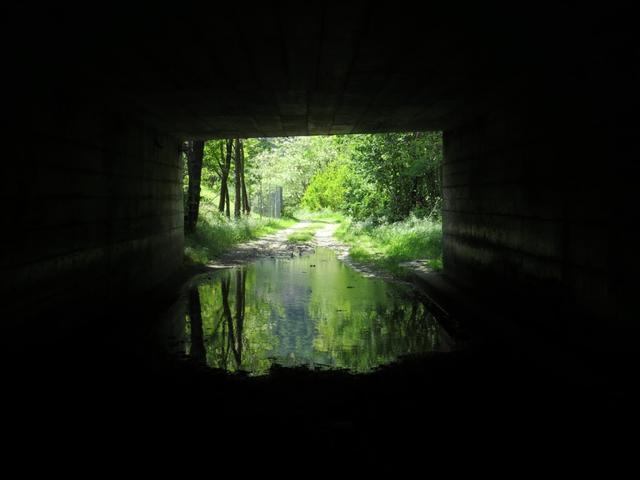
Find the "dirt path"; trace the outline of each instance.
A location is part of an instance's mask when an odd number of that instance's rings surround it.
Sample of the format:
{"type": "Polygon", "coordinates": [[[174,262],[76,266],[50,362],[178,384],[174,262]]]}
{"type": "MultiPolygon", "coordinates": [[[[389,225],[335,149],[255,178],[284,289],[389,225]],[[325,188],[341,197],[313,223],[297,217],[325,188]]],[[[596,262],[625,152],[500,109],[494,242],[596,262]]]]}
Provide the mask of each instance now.
{"type": "Polygon", "coordinates": [[[310,225],[311,221],[301,221],[293,226],[248,242],[243,243],[238,245],[232,250],[223,254],[217,259],[207,265],[208,267],[217,268],[226,268],[246,263],[259,258],[268,257],[278,257],[283,258],[292,257],[313,250],[314,245],[310,244],[296,244],[287,242],[287,237],[291,234],[310,225]]]}
{"type": "Polygon", "coordinates": [[[335,252],[338,259],[355,270],[366,277],[372,277],[381,278],[390,281],[405,283],[389,273],[370,264],[356,261],[349,254],[349,246],[341,242],[333,236],[339,224],[329,224],[317,232],[315,238],[315,244],[318,246],[329,248],[335,252]]]}
{"type": "Polygon", "coordinates": [[[261,258],[269,257],[276,258],[289,258],[312,252],[318,247],[325,247],[334,251],[338,259],[366,277],[376,277],[391,281],[399,281],[394,276],[387,272],[365,263],[355,261],[349,255],[349,246],[339,241],[333,235],[340,224],[334,223],[329,223],[317,232],[310,242],[294,243],[287,242],[287,237],[291,234],[312,224],[312,221],[301,221],[294,226],[239,245],[234,249],[224,254],[213,262],[207,265],[212,268],[227,268],[243,264],[261,258]]]}

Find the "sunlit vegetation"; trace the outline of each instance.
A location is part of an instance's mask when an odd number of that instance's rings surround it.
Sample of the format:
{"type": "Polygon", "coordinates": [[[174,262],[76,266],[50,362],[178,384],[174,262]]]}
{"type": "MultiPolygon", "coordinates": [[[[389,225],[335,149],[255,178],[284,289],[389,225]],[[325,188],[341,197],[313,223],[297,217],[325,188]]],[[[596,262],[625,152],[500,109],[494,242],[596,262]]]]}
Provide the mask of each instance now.
{"type": "Polygon", "coordinates": [[[345,216],[340,212],[326,209],[316,210],[310,210],[306,208],[302,208],[295,211],[293,216],[298,219],[323,223],[340,223],[345,220],[345,216]]]}
{"type": "Polygon", "coordinates": [[[420,218],[438,216],[441,202],[441,181],[442,141],[440,132],[416,132],[403,134],[384,134],[323,137],[336,153],[335,159],[318,168],[307,188],[301,201],[302,205],[312,210],[329,209],[340,211],[358,221],[369,220],[380,223],[403,220],[412,214],[420,218]]]}
{"type": "MultiPolygon", "coordinates": [[[[350,253],[357,260],[373,262],[385,268],[395,269],[398,262],[417,259],[427,260],[433,268],[441,268],[441,229],[440,225],[442,140],[440,132],[412,132],[407,133],[278,138],[211,140],[201,145],[201,155],[197,154],[198,142],[191,142],[191,148],[185,156],[186,171],[193,175],[198,172],[191,164],[200,160],[201,180],[197,190],[185,175],[185,218],[187,257],[198,262],[210,260],[239,242],[292,225],[297,220],[310,220],[319,224],[346,222],[338,231],[338,237],[352,247],[350,253]],[[264,213],[263,204],[273,201],[273,187],[282,187],[282,205],[278,204],[278,214],[291,219],[268,219],[255,216],[256,210],[264,213]],[[200,202],[200,214],[193,204],[198,197],[200,202]]],[[[319,227],[313,225],[288,236],[288,242],[309,242],[319,227]]]]}
{"type": "Polygon", "coordinates": [[[235,220],[226,218],[205,202],[203,202],[196,231],[192,234],[185,236],[185,255],[187,262],[206,264],[225,252],[231,249],[239,243],[260,237],[294,225],[298,221],[292,218],[282,218],[278,219],[253,215],[235,220]]]}
{"type": "MultiPolygon", "coordinates": [[[[185,197],[189,215],[196,214],[196,228],[186,236],[186,256],[191,262],[207,263],[238,244],[304,221],[310,222],[281,238],[291,244],[311,242],[318,231],[330,224],[340,224],[334,235],[349,246],[351,258],[401,274],[401,262],[420,259],[436,270],[442,267],[441,191],[441,136],[437,133],[396,134],[239,140],[235,139],[203,142],[199,190],[188,192],[194,183],[185,178],[185,197]],[[271,202],[270,214],[281,218],[267,217],[262,205],[271,202]]],[[[330,250],[319,248],[314,254],[254,263],[240,269],[220,273],[214,281],[202,285],[190,293],[185,335],[190,340],[189,355],[209,365],[227,370],[265,373],[274,365],[322,365],[362,372],[395,360],[398,356],[443,348],[440,328],[423,304],[380,281],[365,278],[337,260],[330,250]]]]}
{"type": "Polygon", "coordinates": [[[350,255],[358,261],[374,263],[380,267],[397,272],[399,263],[418,259],[425,260],[432,269],[442,269],[441,188],[441,163],[442,159],[441,134],[434,132],[424,133],[361,135],[333,139],[335,148],[342,152],[340,159],[330,162],[314,176],[302,199],[302,205],[311,210],[331,209],[344,213],[348,218],[335,233],[338,238],[351,246],[350,255]]]}
{"type": "Polygon", "coordinates": [[[287,241],[291,243],[297,243],[308,242],[312,240],[318,230],[324,227],[325,225],[321,223],[314,223],[310,225],[300,229],[287,236],[287,241]]]}
{"type": "Polygon", "coordinates": [[[358,261],[373,263],[383,268],[397,272],[402,271],[397,265],[403,262],[419,259],[425,260],[432,269],[437,270],[442,269],[442,234],[441,223],[427,218],[422,219],[412,216],[403,221],[387,224],[376,225],[370,222],[363,222],[345,221],[336,232],[337,238],[352,246],[349,253],[351,257],[358,261]]]}

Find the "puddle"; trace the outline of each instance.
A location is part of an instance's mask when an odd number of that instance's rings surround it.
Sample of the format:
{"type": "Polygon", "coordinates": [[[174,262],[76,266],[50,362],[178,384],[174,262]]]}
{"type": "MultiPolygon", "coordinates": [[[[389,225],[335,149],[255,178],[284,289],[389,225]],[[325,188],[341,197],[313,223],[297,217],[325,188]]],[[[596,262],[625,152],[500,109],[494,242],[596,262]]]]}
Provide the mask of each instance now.
{"type": "Polygon", "coordinates": [[[246,266],[223,270],[208,276],[188,292],[181,309],[180,324],[174,327],[171,343],[175,353],[185,354],[212,367],[233,371],[241,370],[256,375],[267,373],[272,364],[318,368],[347,369],[354,372],[364,372],[394,361],[400,356],[434,351],[448,351],[453,343],[423,302],[408,287],[362,276],[338,260],[332,250],[319,247],[313,254],[287,259],[276,258],[262,259],[246,266]]]}

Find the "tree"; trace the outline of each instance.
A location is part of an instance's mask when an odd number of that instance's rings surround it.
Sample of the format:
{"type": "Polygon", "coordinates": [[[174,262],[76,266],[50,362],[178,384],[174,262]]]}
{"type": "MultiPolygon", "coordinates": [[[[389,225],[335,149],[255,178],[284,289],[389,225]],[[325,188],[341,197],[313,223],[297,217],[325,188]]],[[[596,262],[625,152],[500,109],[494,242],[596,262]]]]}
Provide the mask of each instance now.
{"type": "Polygon", "coordinates": [[[201,179],[204,151],[204,141],[199,140],[190,141],[187,155],[188,173],[188,190],[185,214],[185,231],[188,233],[194,233],[198,219],[201,185],[201,179]]]}
{"type": "Polygon", "coordinates": [[[228,180],[231,166],[232,148],[232,140],[228,139],[219,143],[220,158],[218,161],[218,169],[220,173],[221,182],[220,193],[220,197],[218,209],[220,213],[226,213],[227,218],[230,218],[230,206],[229,197],[228,180]],[[226,145],[226,156],[224,150],[226,145]]]}
{"type": "Polygon", "coordinates": [[[243,336],[244,328],[245,306],[245,300],[246,277],[245,270],[237,267],[235,276],[236,298],[235,302],[236,314],[236,331],[235,338],[232,339],[234,344],[233,349],[237,367],[240,368],[242,363],[243,336]]]}
{"type": "Polygon", "coordinates": [[[305,192],[302,201],[302,205],[311,210],[330,209],[335,211],[340,210],[345,208],[345,198],[344,198],[346,178],[350,175],[350,164],[336,160],[327,165],[326,167],[315,175],[305,192]]]}
{"type": "Polygon", "coordinates": [[[199,291],[197,285],[189,290],[188,299],[188,312],[190,321],[191,339],[191,348],[190,355],[197,361],[204,363],[206,362],[206,350],[204,345],[203,328],[203,324],[201,310],[201,305],[199,291]]]}
{"type": "Polygon", "coordinates": [[[242,199],[242,203],[243,211],[245,215],[249,215],[251,210],[248,196],[247,191],[245,179],[245,163],[244,144],[242,140],[238,140],[239,144],[241,163],[240,161],[241,168],[240,177],[241,181],[242,199]]]}
{"type": "Polygon", "coordinates": [[[269,139],[269,142],[260,142],[255,154],[251,156],[254,165],[252,175],[258,187],[264,191],[268,191],[270,187],[282,186],[285,206],[290,209],[299,205],[312,178],[328,164],[333,161],[345,157],[336,137],[288,137],[284,138],[269,139]]]}
{"type": "Polygon", "coordinates": [[[347,178],[345,196],[347,213],[357,219],[386,217],[387,220],[394,221],[404,219],[412,212],[419,216],[429,215],[438,211],[441,201],[440,167],[442,159],[441,134],[437,132],[412,132],[414,133],[366,135],[358,136],[352,158],[352,174],[347,178]]]}
{"type": "Polygon", "coordinates": [[[241,163],[242,161],[241,156],[240,139],[234,139],[234,169],[235,179],[234,184],[235,188],[234,205],[234,218],[236,219],[240,218],[241,212],[241,206],[242,202],[241,195],[241,163]]]}

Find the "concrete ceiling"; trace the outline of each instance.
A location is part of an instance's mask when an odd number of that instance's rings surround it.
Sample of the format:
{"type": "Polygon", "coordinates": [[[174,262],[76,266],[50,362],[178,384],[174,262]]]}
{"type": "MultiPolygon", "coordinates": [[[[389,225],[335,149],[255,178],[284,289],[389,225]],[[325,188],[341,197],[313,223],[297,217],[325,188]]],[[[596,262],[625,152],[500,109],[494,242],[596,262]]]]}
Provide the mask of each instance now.
{"type": "Polygon", "coordinates": [[[574,10],[569,4],[528,11],[500,8],[479,2],[474,6],[444,2],[388,4],[384,7],[378,2],[294,2],[259,3],[201,9],[182,6],[96,10],[92,5],[86,11],[52,8],[35,15],[20,7],[8,17],[15,29],[3,32],[4,39],[21,47],[12,51],[32,89],[103,100],[142,116],[164,130],[186,138],[277,136],[445,129],[480,111],[506,90],[545,88],[559,70],[579,73],[594,45],[587,42],[606,20],[606,13],[574,10]]]}

